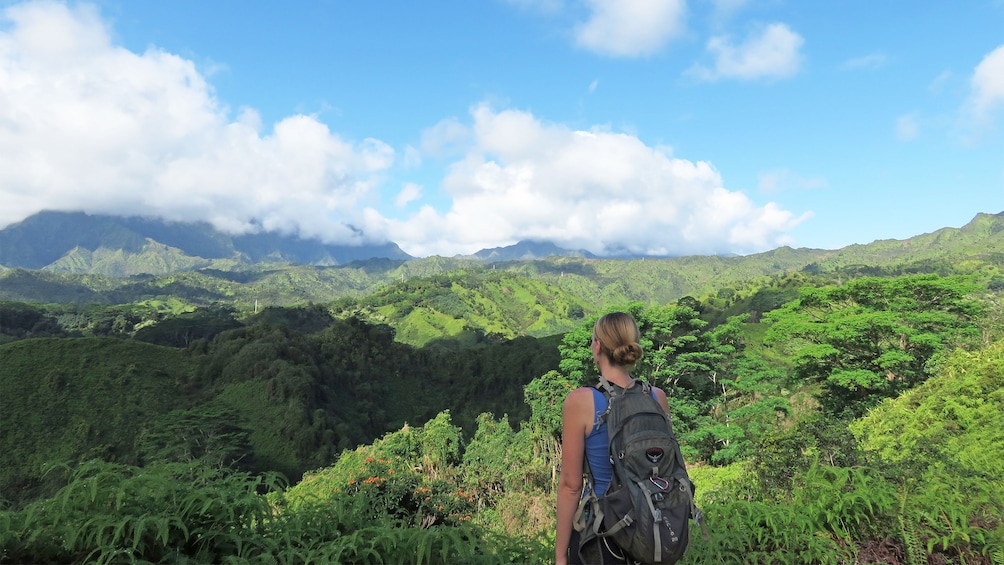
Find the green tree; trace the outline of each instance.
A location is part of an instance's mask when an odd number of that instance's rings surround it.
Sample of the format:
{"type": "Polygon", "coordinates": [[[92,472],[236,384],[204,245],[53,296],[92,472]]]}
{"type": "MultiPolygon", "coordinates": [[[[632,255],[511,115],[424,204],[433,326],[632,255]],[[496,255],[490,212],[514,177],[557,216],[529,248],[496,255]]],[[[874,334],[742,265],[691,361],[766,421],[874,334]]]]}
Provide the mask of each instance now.
{"type": "Polygon", "coordinates": [[[535,489],[543,490],[550,486],[550,466],[534,447],[532,435],[528,427],[518,432],[513,430],[507,417],[497,419],[486,413],[478,417],[478,427],[472,440],[464,449],[463,462],[460,473],[465,485],[490,505],[497,503],[506,493],[527,492],[535,489]]]}
{"type": "MultiPolygon", "coordinates": [[[[899,485],[901,510],[898,518],[906,545],[925,547],[928,553],[937,548],[949,555],[986,552],[995,547],[998,556],[1004,553],[1004,392],[1004,340],[974,353],[956,351],[949,358],[940,374],[898,398],[886,400],[850,426],[871,463],[884,469],[899,485]]],[[[972,562],[963,557],[959,561],[972,562]]]]}
{"type": "Polygon", "coordinates": [[[898,398],[886,400],[852,425],[851,430],[861,441],[866,451],[888,463],[905,465],[904,472],[923,472],[935,466],[957,473],[977,474],[1004,480],[1004,340],[973,354],[958,350],[948,360],[941,374],[898,398]]]}
{"type": "Polygon", "coordinates": [[[722,363],[717,379],[721,394],[711,402],[707,418],[689,434],[683,436],[691,446],[705,448],[700,453],[700,458],[719,464],[727,464],[748,456],[754,448],[757,437],[775,428],[784,417],[790,413],[790,403],[779,388],[783,375],[777,368],[770,366],[758,356],[751,354],[741,354],[722,363]]]}
{"type": "Polygon", "coordinates": [[[531,406],[531,417],[528,424],[544,433],[556,437],[560,437],[562,425],[562,411],[564,400],[570,391],[580,386],[577,382],[557,371],[550,371],[545,374],[531,381],[524,390],[526,403],[531,406]]]}
{"type": "Polygon", "coordinates": [[[66,337],[66,333],[59,325],[55,319],[38,306],[15,302],[0,302],[0,344],[18,339],[37,337],[66,337]]]}
{"type": "Polygon", "coordinates": [[[923,382],[932,375],[946,348],[972,343],[979,334],[975,321],[980,312],[980,304],[971,294],[979,287],[966,277],[941,277],[934,275],[916,275],[890,279],[869,278],[852,281],[842,286],[803,289],[802,297],[765,316],[770,326],[765,342],[776,346],[793,358],[795,376],[799,381],[822,384],[820,402],[829,413],[859,415],[883,398],[893,397],[923,382]]]}

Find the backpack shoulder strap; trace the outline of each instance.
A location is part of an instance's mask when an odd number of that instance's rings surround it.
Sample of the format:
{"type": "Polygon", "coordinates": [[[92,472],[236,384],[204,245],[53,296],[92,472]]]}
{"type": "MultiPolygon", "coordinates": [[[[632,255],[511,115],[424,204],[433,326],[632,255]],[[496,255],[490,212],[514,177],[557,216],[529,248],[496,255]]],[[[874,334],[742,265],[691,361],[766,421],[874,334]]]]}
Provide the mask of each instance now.
{"type": "MultiPolygon", "coordinates": [[[[595,489],[594,478],[585,452],[583,458],[583,479],[586,491],[580,499],[576,510],[573,516],[573,527],[576,531],[583,532],[586,528],[591,526],[597,530],[602,522],[603,512],[599,504],[595,489]]],[[[593,390],[599,392],[606,401],[606,406],[602,413],[597,417],[595,403],[597,399],[594,393],[593,398],[594,427],[605,421],[610,409],[610,399],[614,393],[610,384],[600,377],[611,390],[606,390],[600,385],[596,385],[593,390]]]]}
{"type": "MultiPolygon", "coordinates": [[[[599,384],[595,387],[605,394],[608,398],[626,394],[630,391],[635,390],[634,386],[627,388],[623,388],[612,384],[601,374],[599,377],[599,384]]],[[[648,382],[638,380],[634,383],[642,385],[638,388],[646,393],[650,393],[653,387],[648,382]]]]}
{"type": "MultiPolygon", "coordinates": [[[[611,401],[612,396],[606,391],[602,389],[600,385],[592,387],[593,411],[592,409],[593,419],[593,429],[605,423],[611,409],[611,401]],[[597,402],[600,397],[605,401],[605,406],[602,411],[598,411],[597,406],[597,402]]],[[[588,458],[583,456],[584,468],[584,474],[591,482],[591,473],[588,468],[588,458]]]]}
{"type": "Polygon", "coordinates": [[[615,386],[610,383],[601,373],[599,376],[599,384],[595,387],[605,394],[608,398],[620,394],[615,386]]]}

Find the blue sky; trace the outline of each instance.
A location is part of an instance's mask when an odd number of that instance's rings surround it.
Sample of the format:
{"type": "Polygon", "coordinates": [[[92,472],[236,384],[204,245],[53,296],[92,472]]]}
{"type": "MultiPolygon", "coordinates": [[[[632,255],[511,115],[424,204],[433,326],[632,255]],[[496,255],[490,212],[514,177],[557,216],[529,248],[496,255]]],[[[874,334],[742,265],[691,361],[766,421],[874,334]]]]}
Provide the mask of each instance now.
{"type": "Polygon", "coordinates": [[[47,208],[206,221],[233,233],[272,229],[338,243],[393,241],[415,256],[460,254],[532,239],[604,254],[624,251],[661,255],[758,252],[782,245],[831,249],[962,226],[980,212],[1004,212],[1004,0],[966,2],[725,0],[246,1],[100,0],[92,3],[0,2],[0,228],[47,208]]]}

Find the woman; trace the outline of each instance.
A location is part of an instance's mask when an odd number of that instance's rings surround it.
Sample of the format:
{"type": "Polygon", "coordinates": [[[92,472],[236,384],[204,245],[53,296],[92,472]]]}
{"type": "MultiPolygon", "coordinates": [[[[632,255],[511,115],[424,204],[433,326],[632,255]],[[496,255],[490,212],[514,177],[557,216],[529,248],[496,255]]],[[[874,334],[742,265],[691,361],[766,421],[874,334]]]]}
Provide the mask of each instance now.
{"type": "MultiPolygon", "coordinates": [[[[578,532],[573,531],[573,517],[583,491],[583,459],[587,457],[592,474],[597,496],[602,495],[612,478],[612,467],[609,460],[607,427],[605,423],[598,424],[599,415],[606,409],[606,399],[598,389],[584,386],[573,391],[566,397],[563,407],[562,457],[557,502],[556,560],[558,565],[581,563],[578,553],[578,532]]],[[[636,384],[629,371],[643,355],[638,326],[629,314],[618,312],[602,316],[594,326],[591,346],[593,358],[599,373],[612,385],[627,389],[636,384]]],[[[603,563],[626,563],[617,548],[603,545],[603,563]]],[[[660,388],[652,387],[653,395],[668,415],[668,404],[665,394],[660,388]]]]}

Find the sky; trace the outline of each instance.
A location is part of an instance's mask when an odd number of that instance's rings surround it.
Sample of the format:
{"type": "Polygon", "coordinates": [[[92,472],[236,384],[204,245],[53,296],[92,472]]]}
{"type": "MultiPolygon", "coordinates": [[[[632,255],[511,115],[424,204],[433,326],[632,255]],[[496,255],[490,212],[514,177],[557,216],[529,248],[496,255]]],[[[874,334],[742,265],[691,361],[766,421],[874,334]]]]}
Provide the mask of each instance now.
{"type": "Polygon", "coordinates": [[[294,0],[105,0],[74,2],[0,0],[0,229],[45,210],[156,217],[171,221],[204,221],[233,234],[268,230],[347,245],[393,241],[412,256],[452,256],[533,239],[604,255],[750,254],[784,246],[832,249],[884,239],[902,239],[968,223],[977,213],[1004,213],[1004,0],[843,0],[834,3],[781,0],[294,0]]]}

